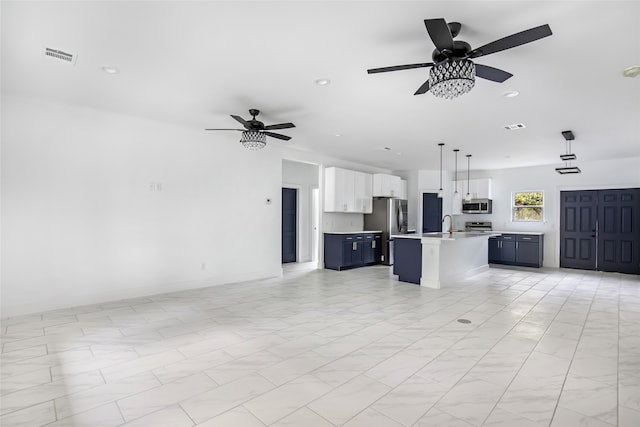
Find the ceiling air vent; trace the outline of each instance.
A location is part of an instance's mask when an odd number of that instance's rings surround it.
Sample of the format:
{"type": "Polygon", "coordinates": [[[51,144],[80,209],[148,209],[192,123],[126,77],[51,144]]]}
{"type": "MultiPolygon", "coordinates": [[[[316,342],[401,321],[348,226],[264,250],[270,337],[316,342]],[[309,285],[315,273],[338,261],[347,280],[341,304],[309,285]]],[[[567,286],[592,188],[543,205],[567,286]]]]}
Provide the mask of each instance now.
{"type": "Polygon", "coordinates": [[[76,54],[70,53],[57,49],[50,48],[45,46],[44,51],[45,57],[49,57],[55,59],[56,59],[69,64],[74,65],[76,60],[76,54]]]}
{"type": "Polygon", "coordinates": [[[511,130],[520,129],[527,127],[522,123],[518,123],[516,124],[506,125],[503,127],[507,130],[511,130]]]}

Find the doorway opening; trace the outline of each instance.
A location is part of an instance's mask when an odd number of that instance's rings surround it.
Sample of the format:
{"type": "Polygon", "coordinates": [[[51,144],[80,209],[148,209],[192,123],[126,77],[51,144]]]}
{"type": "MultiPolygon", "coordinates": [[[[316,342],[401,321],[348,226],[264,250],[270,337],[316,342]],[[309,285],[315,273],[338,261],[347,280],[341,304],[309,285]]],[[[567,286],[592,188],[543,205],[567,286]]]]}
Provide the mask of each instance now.
{"type": "Polygon", "coordinates": [[[433,232],[438,232],[442,231],[442,199],[437,197],[437,193],[423,193],[422,210],[422,233],[433,232]]]}
{"type": "Polygon", "coordinates": [[[297,189],[291,188],[282,188],[282,226],[281,230],[282,236],[282,263],[296,262],[297,256],[297,189]]]}

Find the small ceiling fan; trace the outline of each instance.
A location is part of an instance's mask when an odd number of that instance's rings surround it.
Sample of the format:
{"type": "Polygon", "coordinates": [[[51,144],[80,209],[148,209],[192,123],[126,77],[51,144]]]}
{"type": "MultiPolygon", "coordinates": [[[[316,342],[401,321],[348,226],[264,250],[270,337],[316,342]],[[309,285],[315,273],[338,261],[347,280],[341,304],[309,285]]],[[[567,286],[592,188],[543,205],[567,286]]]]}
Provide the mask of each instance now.
{"type": "Polygon", "coordinates": [[[480,64],[475,64],[470,60],[519,46],[552,35],[549,25],[543,25],[508,36],[474,49],[467,42],[453,39],[459,34],[462,26],[459,22],[452,22],[448,23],[442,18],[424,20],[427,31],[435,46],[432,56],[432,62],[411,64],[377,68],[366,70],[370,74],[418,68],[431,67],[430,78],[418,88],[414,95],[424,94],[431,89],[438,89],[431,91],[437,96],[451,98],[467,92],[474,86],[475,76],[489,80],[501,83],[510,78],[512,74],[496,68],[480,64]]]}
{"type": "Polygon", "coordinates": [[[260,111],[256,109],[250,109],[249,112],[252,117],[250,120],[246,120],[239,116],[235,115],[231,115],[231,117],[244,126],[244,129],[233,129],[229,128],[213,129],[204,129],[207,130],[230,130],[260,134],[287,141],[291,139],[291,137],[282,134],[271,132],[271,130],[286,129],[295,127],[294,123],[284,123],[269,125],[265,126],[263,122],[256,120],[256,116],[260,115],[260,111]]]}

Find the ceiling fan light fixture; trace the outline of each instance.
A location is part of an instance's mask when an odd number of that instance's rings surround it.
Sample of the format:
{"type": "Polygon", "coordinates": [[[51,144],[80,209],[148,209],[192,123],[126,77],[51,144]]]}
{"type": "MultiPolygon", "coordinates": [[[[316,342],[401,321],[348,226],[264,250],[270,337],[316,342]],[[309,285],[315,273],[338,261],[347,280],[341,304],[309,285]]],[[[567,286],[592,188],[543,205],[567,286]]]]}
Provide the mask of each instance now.
{"type": "Polygon", "coordinates": [[[448,99],[452,99],[469,92],[475,86],[475,78],[476,72],[474,63],[467,59],[453,59],[434,65],[430,71],[430,92],[435,96],[448,99]]]}
{"type": "Polygon", "coordinates": [[[244,147],[250,150],[254,151],[259,150],[265,147],[266,143],[266,136],[264,133],[256,131],[243,131],[240,141],[244,147]]]}

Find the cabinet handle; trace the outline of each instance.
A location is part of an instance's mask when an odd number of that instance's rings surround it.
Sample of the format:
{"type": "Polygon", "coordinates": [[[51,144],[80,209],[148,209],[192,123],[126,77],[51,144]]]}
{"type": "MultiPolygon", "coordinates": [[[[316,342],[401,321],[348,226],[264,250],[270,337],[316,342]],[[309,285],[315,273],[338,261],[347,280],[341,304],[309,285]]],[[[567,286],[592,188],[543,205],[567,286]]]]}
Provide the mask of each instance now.
{"type": "Polygon", "coordinates": [[[530,240],[533,238],[529,237],[523,237],[520,239],[525,240],[530,240]]]}
{"type": "Polygon", "coordinates": [[[356,251],[357,249],[357,242],[353,242],[352,246],[352,250],[356,251]]]}
{"type": "Polygon", "coordinates": [[[374,248],[375,250],[376,246],[376,242],[374,239],[372,242],[372,248],[374,248]]]}
{"type": "Polygon", "coordinates": [[[518,249],[519,245],[518,241],[517,243],[516,241],[516,249],[518,249]]]}

